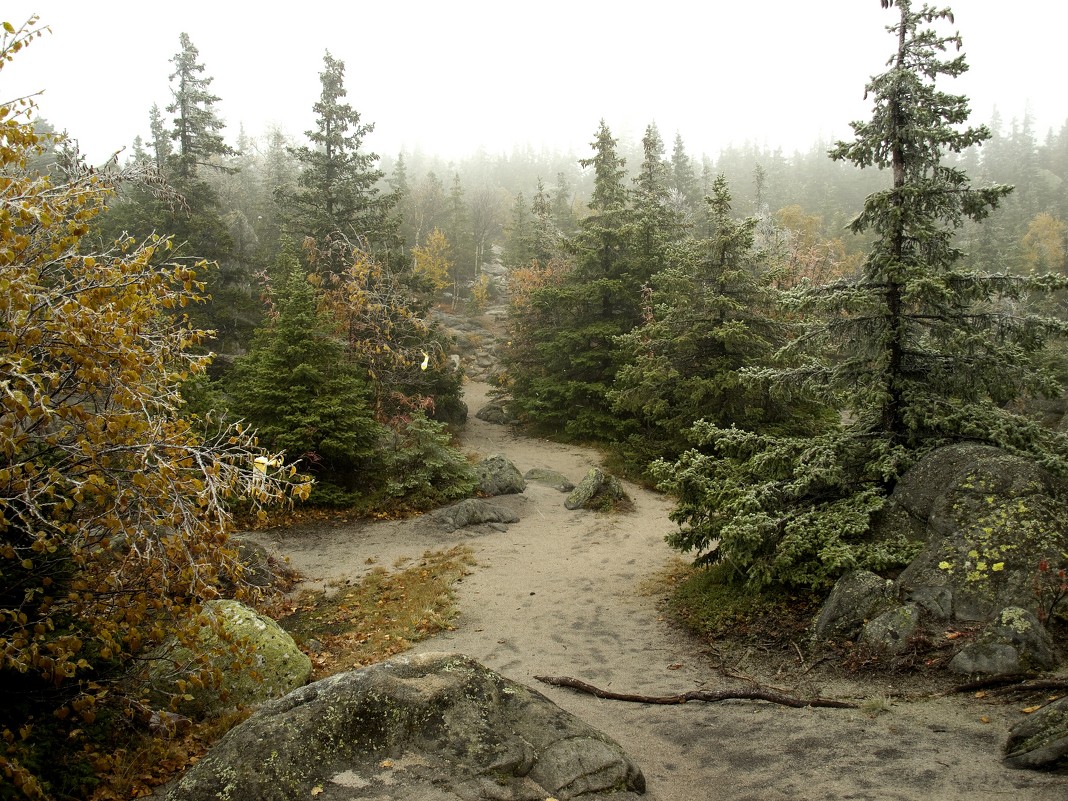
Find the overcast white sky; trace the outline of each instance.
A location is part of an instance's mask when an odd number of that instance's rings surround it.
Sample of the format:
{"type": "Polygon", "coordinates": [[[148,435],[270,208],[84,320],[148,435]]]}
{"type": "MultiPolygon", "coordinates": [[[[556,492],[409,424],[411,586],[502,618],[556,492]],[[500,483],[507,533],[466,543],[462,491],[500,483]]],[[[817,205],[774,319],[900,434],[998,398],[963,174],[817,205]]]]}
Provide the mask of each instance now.
{"type": "MultiPolygon", "coordinates": [[[[791,151],[850,134],[849,121],[867,117],[871,106],[863,100],[865,80],[881,70],[895,43],[884,29],[898,13],[881,9],[879,0],[757,0],[748,3],[682,0],[532,0],[363,0],[280,3],[186,0],[168,3],[118,0],[2,0],[0,16],[16,25],[36,11],[52,31],[0,71],[0,100],[42,89],[41,114],[80,140],[83,150],[95,162],[146,134],[149,108],[170,102],[168,78],[182,31],[188,32],[210,77],[231,142],[241,124],[254,136],[275,125],[298,137],[311,126],[325,49],[345,62],[349,101],[376,129],[367,144],[382,156],[416,148],[455,159],[483,147],[493,154],[529,143],[586,155],[601,117],[616,136],[639,138],[647,123],[655,121],[668,145],[679,131],[691,154],[716,155],[723,145],[750,142],[791,151]]],[[[973,122],[987,122],[996,105],[1006,122],[1031,110],[1040,136],[1068,120],[1064,42],[1068,5],[1058,0],[942,0],[952,6],[972,71],[944,87],[972,98],[973,122]]]]}

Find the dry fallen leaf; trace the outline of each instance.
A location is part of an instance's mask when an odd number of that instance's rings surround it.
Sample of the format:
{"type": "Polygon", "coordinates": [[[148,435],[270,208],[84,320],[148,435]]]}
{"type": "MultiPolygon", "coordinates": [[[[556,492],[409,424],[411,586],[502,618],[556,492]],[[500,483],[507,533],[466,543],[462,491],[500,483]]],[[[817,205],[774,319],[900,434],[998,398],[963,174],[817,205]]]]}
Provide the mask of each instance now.
{"type": "Polygon", "coordinates": [[[311,793],[312,796],[316,796],[321,794],[325,791],[322,785],[317,785],[312,788],[311,793]]]}
{"type": "Polygon", "coordinates": [[[988,695],[985,691],[979,691],[977,692],[976,692],[974,697],[978,699],[984,698],[988,695]]]}
{"type": "Polygon", "coordinates": [[[989,717],[984,715],[979,718],[980,722],[985,724],[989,724],[991,721],[989,717]]]}
{"type": "Polygon", "coordinates": [[[1021,711],[1026,714],[1030,714],[1042,708],[1042,705],[1035,705],[1022,709],[1021,711]]]}
{"type": "Polygon", "coordinates": [[[677,670],[682,668],[684,664],[680,663],[674,663],[668,666],[669,671],[670,670],[677,670]]]}
{"type": "Polygon", "coordinates": [[[394,766],[394,762],[390,759],[386,759],[379,763],[379,766],[383,768],[391,768],[394,766]]]}

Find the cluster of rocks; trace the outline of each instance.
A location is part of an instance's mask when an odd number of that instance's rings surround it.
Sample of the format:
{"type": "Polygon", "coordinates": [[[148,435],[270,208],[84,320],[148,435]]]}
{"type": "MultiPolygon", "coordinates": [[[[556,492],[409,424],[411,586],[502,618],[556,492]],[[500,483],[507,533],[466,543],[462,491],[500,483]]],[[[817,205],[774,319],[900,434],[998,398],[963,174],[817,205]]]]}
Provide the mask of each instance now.
{"type": "MultiPolygon", "coordinates": [[[[535,691],[510,681],[460,654],[431,654],[397,659],[308,684],[312,663],[278,624],[235,600],[210,601],[197,641],[201,650],[220,654],[213,663],[218,681],[195,686],[182,679],[195,655],[176,643],[156,656],[155,697],[161,707],[178,697],[180,716],[212,717],[239,706],[258,709],[182,776],[167,797],[173,801],[228,798],[234,801],[320,796],[324,799],[405,798],[413,801],[566,799],[611,797],[619,801],[637,798],[646,789],[642,774],[615,742],[563,710],[535,691]]],[[[537,467],[523,475],[507,458],[496,454],[477,463],[478,495],[429,514],[428,519],[449,532],[459,529],[501,530],[520,519],[505,499],[525,492],[528,480],[567,494],[568,509],[603,508],[606,498],[627,497],[618,479],[594,469],[576,486],[559,472],[537,467]]],[[[247,548],[241,552],[250,565],[249,577],[261,585],[270,569],[265,552],[247,548]]]]}
{"type": "Polygon", "coordinates": [[[927,456],[901,479],[876,525],[877,538],[893,539],[902,535],[924,543],[921,551],[894,581],[863,571],[847,574],[836,585],[815,623],[813,636],[818,640],[856,640],[892,654],[902,652],[923,630],[943,632],[955,624],[982,624],[981,634],[965,643],[950,667],[963,674],[1002,674],[1054,669],[1059,659],[1037,613],[1047,618],[1058,610],[1046,607],[1042,591],[1043,565],[1059,565],[1068,549],[1068,504],[1053,477],[1033,463],[991,447],[967,443],[946,447],[927,456]]]}
{"type": "Polygon", "coordinates": [[[507,316],[507,308],[489,308],[480,318],[457,313],[450,313],[438,310],[434,314],[435,318],[452,338],[455,343],[456,351],[455,360],[458,366],[462,365],[467,376],[477,381],[490,381],[497,367],[497,350],[501,342],[500,335],[496,332],[500,329],[499,322],[507,316]]]}
{"type": "MultiPolygon", "coordinates": [[[[812,626],[815,643],[851,641],[894,657],[924,638],[943,639],[949,634],[961,644],[948,669],[969,676],[1030,674],[1057,669],[1062,659],[1043,621],[1066,612],[1063,598],[1058,608],[1056,588],[1047,586],[1068,554],[1068,491],[1036,464],[988,446],[964,443],[933,451],[902,478],[876,525],[876,533],[890,541],[904,537],[924,543],[920,553],[896,579],[888,580],[863,570],[845,575],[835,586],[812,626]]],[[[1025,732],[1013,732],[1006,748],[1010,763],[1025,766],[1047,766],[1068,762],[1068,699],[1060,700],[1029,720],[1025,732]]]]}
{"type": "Polygon", "coordinates": [[[522,475],[515,465],[502,455],[498,454],[484,459],[474,466],[479,483],[476,492],[478,497],[468,498],[430,513],[428,518],[447,532],[463,529],[479,534],[506,531],[508,524],[518,522],[520,518],[514,507],[490,499],[524,493],[528,482],[538,483],[567,494],[563,505],[569,510],[583,509],[605,511],[628,507],[630,499],[619,479],[597,468],[590,469],[577,486],[562,474],[546,468],[532,468],[522,475]]]}

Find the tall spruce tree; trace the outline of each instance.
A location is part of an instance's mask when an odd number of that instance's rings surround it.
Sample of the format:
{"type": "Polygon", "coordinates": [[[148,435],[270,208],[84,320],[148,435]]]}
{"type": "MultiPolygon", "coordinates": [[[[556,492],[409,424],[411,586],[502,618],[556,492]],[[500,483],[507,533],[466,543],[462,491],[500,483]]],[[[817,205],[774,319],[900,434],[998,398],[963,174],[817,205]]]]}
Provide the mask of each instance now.
{"type": "Polygon", "coordinates": [[[558,171],[556,182],[551,197],[552,218],[557,228],[563,236],[569,236],[574,232],[575,222],[575,215],[573,209],[574,198],[572,188],[565,173],[558,171]]]}
{"type": "Polygon", "coordinates": [[[1051,375],[1039,366],[1039,356],[1050,334],[1065,332],[1063,323],[1028,314],[1022,305],[1026,293],[1053,282],[964,270],[954,236],[965,219],[982,220],[1011,189],[1004,186],[973,187],[963,170],[944,164],[943,156],[982,142],[987,129],[966,127],[968,99],[940,91],[935,82],[965,72],[965,57],[944,55],[961,47],[960,35],[940,35],[933,26],[953,19],[950,11],[898,0],[899,22],[889,27],[897,46],[885,72],[873,78],[866,89],[875,102],[871,121],[854,123],[855,140],[836,144],[831,158],[889,172],[890,186],[869,196],[851,229],[874,241],[858,278],[820,287],[803,287],[790,299],[793,312],[808,321],[789,350],[806,360],[799,368],[765,369],[754,374],[787,396],[817,398],[847,422],[819,437],[782,437],[699,423],[693,432],[699,448],[656,468],[663,485],[681,498],[673,517],[684,526],[671,540],[678,548],[697,551],[704,562],[727,561],[744,571],[752,583],[782,582],[822,586],[852,567],[883,568],[904,562],[914,547],[902,539],[875,539],[871,523],[899,476],[928,450],[959,440],[978,440],[1030,455],[1051,468],[1068,471],[1064,439],[1005,409],[1007,402],[1021,395],[1055,389],[1051,375]]]}
{"type": "Polygon", "coordinates": [[[504,266],[512,268],[528,265],[533,257],[531,238],[531,215],[522,192],[518,192],[515,196],[512,212],[511,224],[505,227],[505,243],[501,259],[504,266]]]}
{"type": "MultiPolygon", "coordinates": [[[[374,130],[374,123],[362,123],[360,114],[346,101],[345,64],[326,51],[324,58],[324,70],[320,73],[321,95],[313,107],[316,116],[316,128],[305,133],[311,143],[291,150],[301,166],[298,189],[290,199],[294,210],[293,233],[314,237],[323,251],[337,237],[364,242],[382,259],[400,250],[399,225],[393,214],[397,199],[395,193],[382,193],[379,184],[385,174],[378,166],[378,155],[364,150],[364,138],[374,130]]],[[[338,252],[347,253],[348,247],[343,245],[338,252]]],[[[331,270],[341,265],[330,265],[331,270]]]]}
{"type": "Polygon", "coordinates": [[[702,192],[692,161],[686,151],[684,142],[680,133],[676,133],[672,150],[669,188],[673,207],[682,214],[685,220],[690,221],[702,218],[702,192]]]}
{"type": "Polygon", "coordinates": [[[560,256],[563,237],[554,217],[552,202],[542,180],[538,178],[537,189],[531,203],[531,245],[532,257],[542,264],[548,264],[551,260],[560,256]]]}
{"type": "Polygon", "coordinates": [[[640,427],[626,443],[626,456],[641,471],[655,458],[676,458],[690,447],[687,432],[700,419],[718,426],[785,433],[793,426],[807,427],[820,421],[797,414],[764,387],[741,381],[739,370],[765,364],[785,340],[787,325],[774,317],[769,273],[754,243],[757,218],[736,219],[732,216],[730,191],[723,175],[714,182],[707,204],[709,238],[688,240],[672,249],[669,262],[655,275],[647,292],[643,324],[617,340],[626,357],[610,395],[616,410],[635,419],[640,427]]]}
{"type": "MultiPolygon", "coordinates": [[[[229,159],[236,153],[221,136],[225,125],[215,106],[221,99],[210,90],[212,80],[188,34],[180,34],[180,50],[171,59],[175,71],[169,76],[172,101],[165,110],[172,115],[168,131],[156,107],[149,116],[154,150],[169,183],[183,199],[179,204],[151,203],[134,212],[140,226],[152,230],[164,230],[173,234],[181,256],[202,262],[200,278],[206,283],[207,301],[189,312],[197,324],[216,333],[211,348],[222,353],[240,352],[247,347],[262,312],[253,276],[257,269],[236,254],[233,241],[213,178],[235,170],[229,159]]],[[[135,206],[141,200],[133,197],[135,206]]]]}
{"type": "Polygon", "coordinates": [[[177,146],[170,155],[175,177],[182,179],[192,178],[202,166],[217,166],[216,158],[233,154],[234,150],[224,142],[221,132],[226,125],[214,109],[220,98],[209,91],[214,78],[203,75],[206,68],[199,60],[199,51],[192,43],[188,34],[183,32],[180,36],[180,51],[171,59],[176,71],[170,75],[173,102],[167,106],[167,111],[174,115],[170,136],[177,146]]]}
{"type": "Polygon", "coordinates": [[[655,125],[649,125],[643,137],[643,161],[633,183],[633,218],[629,226],[629,249],[633,258],[633,280],[643,285],[665,266],[669,258],[668,251],[681,239],[683,231],[683,217],[670,202],[670,163],[665,160],[664,144],[655,125]]]}
{"type": "Polygon", "coordinates": [[[536,367],[529,362],[511,376],[516,407],[534,424],[579,438],[609,441],[624,437],[627,423],[612,412],[608,394],[620,362],[614,338],[631,330],[640,320],[641,281],[636,281],[627,239],[631,215],[628,192],[624,184],[625,162],[617,153],[617,143],[603,120],[593,143],[594,155],[579,163],[594,170],[594,189],[589,206],[590,210],[573,242],[574,264],[561,282],[550,282],[533,293],[526,309],[539,324],[532,327],[519,320],[514,328],[527,340],[515,352],[538,352],[541,357],[536,367]]]}

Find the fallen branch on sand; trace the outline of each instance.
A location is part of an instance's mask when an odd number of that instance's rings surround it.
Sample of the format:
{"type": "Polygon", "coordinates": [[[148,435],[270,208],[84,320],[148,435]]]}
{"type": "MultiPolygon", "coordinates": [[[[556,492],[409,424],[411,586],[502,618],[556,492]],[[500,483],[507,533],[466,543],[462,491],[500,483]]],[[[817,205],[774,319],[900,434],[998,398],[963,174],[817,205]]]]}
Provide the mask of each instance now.
{"type": "Polygon", "coordinates": [[[1060,679],[1054,677],[1046,678],[1037,678],[1029,674],[1002,674],[984,678],[979,680],[955,686],[949,690],[947,694],[955,694],[989,690],[993,692],[1016,693],[1022,693],[1042,691],[1059,691],[1068,690],[1068,680],[1060,679]]]}
{"type": "Polygon", "coordinates": [[[856,709],[858,705],[849,702],[823,698],[803,699],[764,689],[705,691],[696,690],[670,696],[651,696],[635,694],[619,693],[601,689],[575,678],[564,676],[534,676],[538,681],[555,686],[568,687],[603,699],[663,705],[686,703],[690,701],[715,702],[727,700],[760,700],[795,708],[816,707],[829,708],[856,709]]]}

